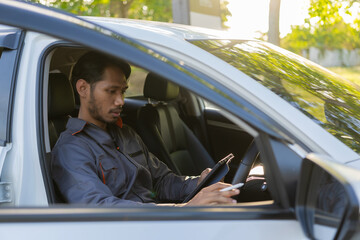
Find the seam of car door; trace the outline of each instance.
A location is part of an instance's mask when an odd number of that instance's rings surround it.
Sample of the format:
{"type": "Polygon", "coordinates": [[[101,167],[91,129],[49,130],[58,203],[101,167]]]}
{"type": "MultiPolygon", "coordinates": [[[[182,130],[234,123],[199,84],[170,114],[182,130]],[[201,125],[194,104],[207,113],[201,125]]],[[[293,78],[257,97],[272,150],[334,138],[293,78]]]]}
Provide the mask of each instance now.
{"type": "MultiPolygon", "coordinates": [[[[44,93],[44,75],[50,70],[45,68],[45,62],[48,55],[54,50],[59,47],[80,47],[79,45],[60,40],[59,41],[55,41],[47,46],[48,47],[41,52],[41,57],[38,62],[38,68],[36,79],[37,79],[36,84],[37,84],[36,89],[37,93],[36,94],[37,97],[36,102],[36,115],[38,138],[38,146],[39,158],[41,170],[43,174],[43,179],[48,199],[49,204],[55,203],[56,198],[55,193],[53,182],[51,176],[51,169],[49,169],[50,165],[45,161],[50,161],[51,157],[51,152],[47,152],[46,144],[51,145],[45,141],[50,139],[45,137],[45,134],[49,134],[49,129],[46,122],[44,123],[44,101],[45,101],[43,93],[44,93]],[[47,128],[44,127],[47,126],[47,128]]],[[[45,97],[48,98],[48,96],[45,97]]]]}

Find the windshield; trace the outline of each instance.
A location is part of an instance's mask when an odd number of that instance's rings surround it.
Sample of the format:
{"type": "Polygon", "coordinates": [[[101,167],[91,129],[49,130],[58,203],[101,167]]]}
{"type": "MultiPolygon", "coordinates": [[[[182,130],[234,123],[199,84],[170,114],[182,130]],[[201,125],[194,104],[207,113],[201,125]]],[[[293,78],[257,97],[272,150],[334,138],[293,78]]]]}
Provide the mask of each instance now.
{"type": "Polygon", "coordinates": [[[360,87],[310,62],[305,59],[285,50],[264,42],[252,41],[228,40],[202,40],[200,41],[191,41],[191,43],[205,50],[222,59],[254,79],[287,101],[344,143],[357,152],[360,153],[359,135],[360,131],[360,87]]]}

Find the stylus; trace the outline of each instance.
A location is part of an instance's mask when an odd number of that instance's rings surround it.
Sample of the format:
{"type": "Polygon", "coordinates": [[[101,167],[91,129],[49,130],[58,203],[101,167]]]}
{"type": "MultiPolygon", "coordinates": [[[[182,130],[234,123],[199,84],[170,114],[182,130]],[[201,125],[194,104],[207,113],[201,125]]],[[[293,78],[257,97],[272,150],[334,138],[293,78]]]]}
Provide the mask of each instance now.
{"type": "Polygon", "coordinates": [[[237,184],[236,184],[226,188],[220,190],[220,192],[229,191],[233,189],[236,189],[241,187],[245,184],[243,183],[239,183],[237,184]]]}

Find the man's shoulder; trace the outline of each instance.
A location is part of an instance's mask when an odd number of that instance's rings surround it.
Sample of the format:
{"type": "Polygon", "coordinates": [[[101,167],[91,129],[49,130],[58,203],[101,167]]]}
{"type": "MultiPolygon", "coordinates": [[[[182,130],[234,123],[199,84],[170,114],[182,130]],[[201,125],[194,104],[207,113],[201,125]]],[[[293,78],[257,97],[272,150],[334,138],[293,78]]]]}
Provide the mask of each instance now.
{"type": "Polygon", "coordinates": [[[87,122],[81,119],[77,118],[70,118],[67,123],[66,128],[60,135],[54,147],[59,146],[66,144],[76,144],[74,145],[84,144],[85,141],[83,140],[82,133],[88,124],[87,122]]]}
{"type": "Polygon", "coordinates": [[[84,145],[85,143],[85,141],[80,138],[78,134],[73,134],[71,130],[67,129],[61,133],[54,147],[54,150],[64,145],[84,145]]]}
{"type": "Polygon", "coordinates": [[[70,156],[72,161],[76,161],[77,158],[81,156],[89,156],[90,160],[90,156],[94,156],[94,152],[93,145],[90,144],[88,140],[82,137],[79,136],[82,134],[78,134],[74,135],[68,130],[64,130],[66,131],[62,132],[59,138],[51,152],[52,160],[53,161],[67,161],[71,159],[67,157],[70,156]]]}

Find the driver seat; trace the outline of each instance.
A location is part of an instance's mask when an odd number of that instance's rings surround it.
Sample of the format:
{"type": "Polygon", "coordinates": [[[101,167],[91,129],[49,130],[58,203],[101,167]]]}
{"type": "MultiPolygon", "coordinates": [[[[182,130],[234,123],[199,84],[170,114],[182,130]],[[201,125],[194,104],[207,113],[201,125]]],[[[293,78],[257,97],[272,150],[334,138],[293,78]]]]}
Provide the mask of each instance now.
{"type": "Polygon", "coordinates": [[[173,105],[179,94],[179,87],[165,79],[153,73],[149,73],[146,78],[144,88],[144,96],[149,99],[149,103],[139,109],[138,114],[137,128],[141,137],[151,152],[167,165],[171,170],[180,175],[199,175],[204,169],[213,167],[215,163],[205,148],[193,133],[182,120],[179,116],[177,109],[173,105]]]}
{"type": "MultiPolygon", "coordinates": [[[[68,120],[75,110],[75,99],[73,89],[70,82],[64,73],[49,73],[48,104],[48,122],[49,134],[50,146],[52,150],[53,148],[61,132],[62,132],[66,129],[66,125],[68,120]]],[[[51,172],[51,153],[47,153],[46,158],[46,177],[49,184],[50,198],[49,198],[51,203],[65,203],[65,202],[55,184],[52,179],[51,172]]]]}
{"type": "Polygon", "coordinates": [[[62,132],[66,129],[66,125],[68,120],[71,115],[75,110],[75,99],[73,89],[70,82],[64,73],[49,73],[49,90],[48,109],[49,121],[48,119],[49,131],[50,145],[52,149],[56,142],[61,132],[62,132]]]}

